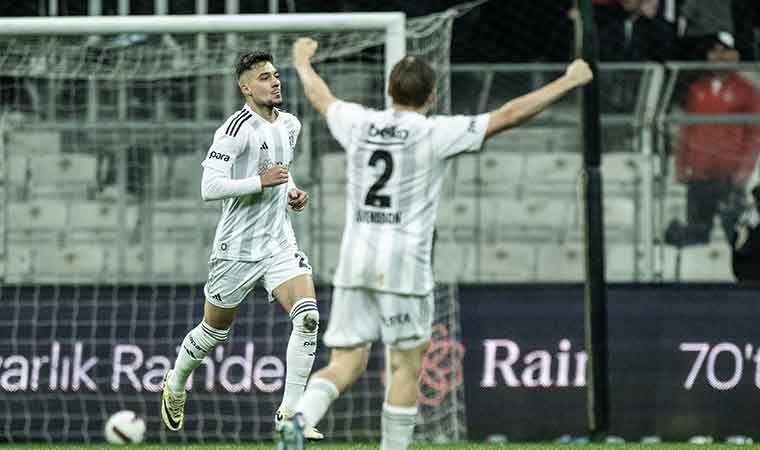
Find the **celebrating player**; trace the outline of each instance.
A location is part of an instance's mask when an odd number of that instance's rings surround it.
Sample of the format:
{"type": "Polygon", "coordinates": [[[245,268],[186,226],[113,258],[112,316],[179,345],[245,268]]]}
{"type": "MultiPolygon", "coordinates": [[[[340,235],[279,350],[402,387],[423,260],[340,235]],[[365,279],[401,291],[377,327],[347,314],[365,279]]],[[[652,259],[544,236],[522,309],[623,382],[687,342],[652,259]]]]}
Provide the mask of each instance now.
{"type": "Polygon", "coordinates": [[[391,108],[379,111],[336,99],[310,63],[318,44],[310,38],[299,38],[293,46],[293,61],[310,103],[325,118],[332,134],[347,153],[347,219],[334,280],[334,290],[330,318],[323,342],[331,349],[329,365],[314,375],[296,408],[297,414],[281,427],[279,449],[299,450],[305,447],[304,431],[318,423],[332,402],[366,370],[371,342],[380,339],[390,347],[391,380],[382,412],[382,450],[405,450],[411,442],[417,413],[418,379],[423,355],[430,339],[434,305],[431,260],[434,224],[444,174],[451,157],[462,152],[479,150],[485,138],[523,123],[569,91],[590,81],[593,75],[587,64],[579,60],[569,65],[564,76],[533,92],[508,102],[495,111],[475,116],[425,116],[434,100],[435,76],[430,66],[419,58],[408,56],[397,63],[390,74],[388,93],[394,102],[391,108]]]}
{"type": "MultiPolygon", "coordinates": [[[[256,282],[261,278],[272,302],[275,298],[289,314],[292,324],[286,358],[287,369],[283,399],[276,415],[276,426],[291,415],[303,392],[314,361],[319,318],[311,269],[306,256],[298,248],[287,210],[302,211],[310,196],[295,186],[289,171],[301,125],[296,117],[277,108],[282,102],[281,82],[270,53],[253,52],[242,56],[236,66],[237,81],[245,100],[244,107],[229,117],[215,132],[212,144],[202,165],[201,197],[206,201],[223,200],[223,209],[216,231],[205,289],[204,317],[200,324],[189,332],[183,341],[173,368],[165,374],[161,408],[162,421],[173,432],[183,427],[186,380],[213,347],[226,340],[239,305],[253,289],[256,282]]],[[[305,436],[310,439],[323,439],[322,434],[310,427],[305,436]]]]}

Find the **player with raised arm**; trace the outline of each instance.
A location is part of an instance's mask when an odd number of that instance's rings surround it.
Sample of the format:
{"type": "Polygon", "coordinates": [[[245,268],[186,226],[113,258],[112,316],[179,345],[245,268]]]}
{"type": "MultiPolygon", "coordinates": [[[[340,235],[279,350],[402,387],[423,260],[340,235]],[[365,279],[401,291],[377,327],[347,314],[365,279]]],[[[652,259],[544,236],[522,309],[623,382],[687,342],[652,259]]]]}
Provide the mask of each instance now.
{"type": "Polygon", "coordinates": [[[304,395],[296,407],[297,414],[281,427],[279,449],[300,450],[306,446],[303,431],[319,422],[332,402],[366,370],[371,342],[379,339],[390,348],[391,381],[382,410],[382,450],[405,450],[411,442],[417,413],[418,383],[422,358],[431,337],[434,304],[431,260],[434,224],[444,175],[452,156],[468,151],[478,151],[485,139],[501,131],[517,126],[540,112],[569,91],[590,81],[593,73],[582,60],[572,62],[562,77],[533,92],[510,101],[493,112],[474,116],[425,116],[434,100],[435,78],[432,68],[419,58],[407,56],[395,65],[389,77],[388,93],[393,101],[392,107],[381,111],[338,100],[310,63],[318,44],[310,38],[299,38],[293,46],[293,61],[309,102],[325,118],[332,134],[347,154],[346,222],[335,277],[330,319],[323,341],[331,350],[329,365],[313,375],[304,395]]]}
{"type": "MultiPolygon", "coordinates": [[[[239,305],[253,289],[256,282],[261,278],[272,302],[275,298],[290,316],[292,328],[286,351],[287,368],[283,398],[275,419],[276,427],[293,414],[295,407],[302,395],[314,361],[319,319],[311,267],[305,254],[299,250],[288,214],[288,206],[294,211],[304,210],[309,198],[308,193],[296,187],[288,169],[292,162],[301,125],[296,117],[277,108],[282,102],[281,82],[270,53],[252,52],[241,56],[236,66],[236,78],[245,101],[243,108],[231,115],[217,130],[202,166],[201,196],[205,201],[222,200],[222,211],[213,243],[205,292],[204,316],[200,324],[185,336],[173,368],[165,374],[161,407],[161,418],[168,429],[178,432],[183,426],[186,395],[185,386],[191,374],[213,347],[227,339],[239,305]]],[[[307,439],[323,439],[322,435],[312,427],[306,430],[307,439]]]]}

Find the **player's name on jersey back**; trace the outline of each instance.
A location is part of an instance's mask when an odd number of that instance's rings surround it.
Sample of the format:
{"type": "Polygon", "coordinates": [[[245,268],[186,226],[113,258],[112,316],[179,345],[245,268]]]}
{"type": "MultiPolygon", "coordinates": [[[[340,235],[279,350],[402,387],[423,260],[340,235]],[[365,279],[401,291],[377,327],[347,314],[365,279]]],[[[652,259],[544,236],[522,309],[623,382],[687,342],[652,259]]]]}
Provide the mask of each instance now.
{"type": "Polygon", "coordinates": [[[358,223],[385,224],[397,224],[401,223],[401,212],[386,212],[363,209],[357,209],[355,216],[355,222],[358,223]]]}

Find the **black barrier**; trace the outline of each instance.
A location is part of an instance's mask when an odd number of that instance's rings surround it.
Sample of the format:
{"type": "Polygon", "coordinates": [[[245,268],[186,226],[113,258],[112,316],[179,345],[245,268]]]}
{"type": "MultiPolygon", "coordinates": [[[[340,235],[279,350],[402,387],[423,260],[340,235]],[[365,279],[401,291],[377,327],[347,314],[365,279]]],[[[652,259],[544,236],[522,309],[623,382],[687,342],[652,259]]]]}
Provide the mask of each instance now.
{"type": "MultiPolygon", "coordinates": [[[[760,437],[757,416],[760,394],[760,334],[757,323],[760,316],[760,288],[729,285],[615,285],[609,287],[609,332],[610,432],[628,439],[638,439],[646,435],[658,435],[666,439],[681,440],[694,435],[711,435],[719,438],[737,434],[760,437]]],[[[478,440],[497,433],[515,441],[552,439],[564,434],[577,436],[586,434],[585,405],[586,355],[583,349],[583,293],[581,285],[472,286],[460,288],[461,320],[465,349],[465,385],[469,437],[478,440]]]]}
{"type": "MultiPolygon", "coordinates": [[[[259,441],[272,439],[274,413],[279,404],[285,380],[285,353],[291,326],[289,318],[278,304],[269,304],[262,288],[242,303],[227,343],[214,349],[194,373],[182,433],[167,433],[159,418],[160,393],[163,375],[173,362],[183,336],[202,319],[203,292],[201,284],[169,286],[5,286],[0,289],[0,441],[80,441],[101,440],[105,419],[118,410],[131,409],[146,420],[148,441],[259,441]]],[[[419,439],[441,441],[465,438],[462,356],[453,290],[436,288],[436,316],[431,344],[423,364],[417,434],[419,439]]],[[[371,352],[368,373],[337,401],[319,426],[333,440],[378,440],[384,389],[384,355],[382,346],[375,346],[371,352]]],[[[329,320],[330,287],[317,288],[322,332],[329,320]]],[[[325,366],[329,354],[320,341],[315,368],[325,366]]]]}
{"type": "MultiPolygon", "coordinates": [[[[3,287],[0,302],[0,435],[11,441],[37,440],[60,441],[101,440],[104,421],[113,412],[123,409],[133,410],[146,419],[149,439],[200,440],[259,440],[271,438],[272,418],[281,396],[285,372],[285,346],[291,325],[278,304],[268,305],[262,292],[243,303],[228,342],[214,349],[195,373],[186,412],[185,431],[167,435],[160,423],[158,408],[163,374],[173,362],[182,337],[202,318],[203,294],[202,285],[177,286],[65,286],[3,287]]],[[[327,352],[320,352],[318,364],[324,364],[327,352]]],[[[321,289],[318,295],[329,297],[329,290],[321,289]]]]}
{"type": "MultiPolygon", "coordinates": [[[[4,287],[0,290],[0,438],[7,441],[44,440],[55,441],[100,439],[104,420],[118,409],[132,409],[147,418],[149,439],[193,441],[262,440],[271,439],[272,416],[282,393],[285,345],[291,324],[278,305],[268,305],[262,293],[244,303],[228,343],[212,352],[207,365],[198,368],[188,406],[184,433],[166,434],[157,416],[161,377],[182,337],[201,318],[202,286],[114,287],[4,287]]],[[[725,285],[616,285],[609,287],[611,432],[633,440],[652,433],[677,441],[696,434],[760,436],[756,418],[760,380],[760,336],[756,323],[760,313],[760,288],[725,285]]],[[[435,439],[442,423],[449,429],[466,398],[468,436],[475,441],[492,434],[505,434],[512,440],[548,440],[564,434],[585,434],[586,359],[583,350],[583,295],[581,285],[526,285],[522,286],[459,286],[461,334],[454,324],[436,321],[434,338],[423,365],[421,404],[431,421],[425,439],[435,439]],[[463,381],[467,395],[454,395],[463,381]],[[464,378],[458,364],[464,354],[464,378]]],[[[379,408],[382,401],[382,353],[378,346],[371,360],[371,372],[358,383],[351,400],[342,399],[322,426],[334,440],[377,439],[379,430],[379,408]]],[[[321,316],[328,322],[329,289],[318,289],[321,316]]],[[[437,294],[438,315],[448,316],[439,306],[453,297],[437,294]]],[[[320,348],[316,367],[324,365],[328,352],[320,348]]]]}

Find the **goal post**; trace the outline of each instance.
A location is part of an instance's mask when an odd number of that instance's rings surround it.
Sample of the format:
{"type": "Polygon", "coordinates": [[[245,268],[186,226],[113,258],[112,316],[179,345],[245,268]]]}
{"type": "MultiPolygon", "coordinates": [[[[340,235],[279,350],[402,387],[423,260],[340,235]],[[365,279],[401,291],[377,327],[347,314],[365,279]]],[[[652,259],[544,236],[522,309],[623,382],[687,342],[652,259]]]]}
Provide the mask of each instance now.
{"type": "Polygon", "coordinates": [[[276,32],[284,30],[310,32],[335,32],[343,30],[383,30],[385,34],[385,45],[384,72],[387,79],[394,64],[406,55],[406,14],[399,12],[383,12],[381,13],[312,13],[292,14],[180,15],[146,16],[101,16],[0,18],[0,36],[83,35],[109,35],[129,33],[164,34],[245,33],[254,30],[258,32],[276,32]]]}
{"type": "MultiPolygon", "coordinates": [[[[338,98],[380,108],[387,105],[386,81],[390,68],[408,52],[428,59],[436,70],[438,93],[434,110],[448,113],[450,28],[457,13],[447,12],[407,20],[401,13],[8,18],[0,19],[0,176],[6,223],[2,229],[3,288],[0,292],[0,402],[7,407],[0,421],[0,441],[99,441],[107,416],[121,409],[132,409],[147,420],[149,441],[255,441],[272,439],[273,414],[281,398],[285,349],[290,325],[286,314],[267,305],[260,289],[244,302],[228,344],[213,351],[195,374],[183,433],[165,433],[157,413],[161,376],[174,357],[182,336],[200,320],[209,251],[219,213],[217,203],[204,203],[199,199],[200,167],[217,126],[243,104],[231,73],[237,54],[254,49],[270,50],[283,79],[284,109],[294,113],[303,124],[292,172],[297,184],[312,192],[309,209],[291,217],[298,240],[313,265],[322,317],[329,321],[330,281],[336,264],[344,211],[345,155],[305,99],[291,65],[291,46],[298,36],[309,35],[321,43],[314,63],[338,98]]],[[[425,360],[417,435],[420,440],[451,441],[466,439],[460,337],[456,286],[438,286],[433,344],[425,360]]],[[[378,440],[383,393],[383,348],[372,351],[369,371],[334,407],[319,426],[332,440],[378,440]]],[[[318,351],[316,368],[325,365],[329,351],[318,351]]]]}

